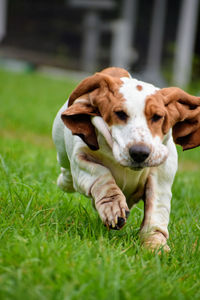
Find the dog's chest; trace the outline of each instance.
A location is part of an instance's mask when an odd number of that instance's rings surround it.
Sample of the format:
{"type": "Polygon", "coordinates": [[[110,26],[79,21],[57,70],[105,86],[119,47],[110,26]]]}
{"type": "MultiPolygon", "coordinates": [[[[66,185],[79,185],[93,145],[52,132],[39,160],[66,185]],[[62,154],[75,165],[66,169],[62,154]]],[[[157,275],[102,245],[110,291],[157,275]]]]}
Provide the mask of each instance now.
{"type": "Polygon", "coordinates": [[[122,191],[126,197],[127,201],[130,202],[131,205],[135,202],[142,198],[142,197],[149,172],[149,168],[146,168],[140,171],[135,171],[123,166],[116,162],[110,151],[96,151],[95,153],[95,157],[98,161],[100,163],[110,170],[117,184],[122,191]]]}

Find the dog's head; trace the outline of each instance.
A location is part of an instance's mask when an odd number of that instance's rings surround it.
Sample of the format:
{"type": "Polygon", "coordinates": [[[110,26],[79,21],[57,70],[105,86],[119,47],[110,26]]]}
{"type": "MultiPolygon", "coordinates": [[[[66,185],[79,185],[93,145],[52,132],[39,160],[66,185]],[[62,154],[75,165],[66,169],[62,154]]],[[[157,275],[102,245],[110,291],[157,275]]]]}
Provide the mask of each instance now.
{"type": "Polygon", "coordinates": [[[122,165],[135,169],[156,166],[164,162],[168,155],[168,151],[166,145],[170,130],[172,129],[172,134],[175,142],[183,147],[184,150],[196,147],[200,145],[200,98],[192,96],[180,89],[175,87],[159,89],[150,84],[131,78],[128,72],[120,68],[108,68],[99,73],[89,77],[82,81],[72,93],[69,99],[68,107],[62,114],[62,119],[64,123],[72,132],[72,134],[80,136],[90,149],[95,150],[99,149],[96,130],[100,131],[112,149],[113,154],[116,160],[122,165]]]}

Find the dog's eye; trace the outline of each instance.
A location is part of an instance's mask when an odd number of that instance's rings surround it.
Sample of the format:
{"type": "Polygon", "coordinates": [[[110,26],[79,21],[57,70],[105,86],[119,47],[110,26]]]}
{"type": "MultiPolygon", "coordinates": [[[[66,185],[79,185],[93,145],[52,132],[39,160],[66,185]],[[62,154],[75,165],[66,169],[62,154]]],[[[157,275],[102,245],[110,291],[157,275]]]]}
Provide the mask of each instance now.
{"type": "Polygon", "coordinates": [[[157,122],[163,118],[164,117],[157,114],[154,114],[152,118],[151,117],[152,122],[157,122]]]}
{"type": "Polygon", "coordinates": [[[122,111],[115,111],[116,116],[121,120],[126,121],[128,117],[128,116],[125,112],[121,110],[122,111]]]}

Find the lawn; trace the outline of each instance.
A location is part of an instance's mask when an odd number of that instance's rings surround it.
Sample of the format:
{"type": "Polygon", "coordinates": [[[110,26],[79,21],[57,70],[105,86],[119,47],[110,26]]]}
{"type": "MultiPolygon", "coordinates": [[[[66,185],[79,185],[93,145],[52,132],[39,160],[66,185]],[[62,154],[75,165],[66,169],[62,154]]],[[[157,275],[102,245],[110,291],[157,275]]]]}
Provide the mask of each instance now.
{"type": "Polygon", "coordinates": [[[138,236],[138,232],[143,215],[143,204],[141,203],[132,211],[126,226],[120,231],[107,231],[91,206],[90,200],[78,194],[65,194],[56,187],[56,179],[59,173],[59,168],[56,161],[56,152],[51,139],[51,127],[55,114],[75,85],[69,78],[60,80],[48,78],[37,73],[23,74],[17,74],[0,71],[0,229],[0,299],[29,300],[96,299],[112,300],[135,299],[151,300],[164,299],[200,299],[200,191],[200,149],[183,152],[179,149],[179,169],[173,187],[172,211],[169,228],[170,234],[169,245],[172,251],[168,254],[153,254],[141,248],[138,236]]]}

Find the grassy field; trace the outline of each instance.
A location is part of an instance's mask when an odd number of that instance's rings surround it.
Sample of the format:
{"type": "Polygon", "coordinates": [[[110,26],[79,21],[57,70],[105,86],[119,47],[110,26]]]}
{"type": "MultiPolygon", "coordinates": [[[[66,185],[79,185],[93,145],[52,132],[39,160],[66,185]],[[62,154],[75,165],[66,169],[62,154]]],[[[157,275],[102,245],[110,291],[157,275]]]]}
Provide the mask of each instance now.
{"type": "Polygon", "coordinates": [[[56,161],[56,152],[51,140],[51,128],[54,116],[59,108],[75,85],[70,79],[62,80],[54,80],[36,73],[28,74],[16,74],[0,71],[0,232],[0,299],[30,300],[91,299],[106,300],[141,299],[145,300],[170,299],[200,299],[200,194],[200,148],[182,153],[179,149],[179,171],[174,182],[171,218],[169,227],[170,235],[169,244],[172,250],[170,254],[157,255],[148,252],[141,248],[138,236],[138,232],[143,215],[143,204],[141,203],[132,211],[126,226],[119,232],[106,230],[99,219],[97,214],[92,208],[89,200],[78,194],[64,194],[56,186],[56,179],[59,173],[59,168],[56,161]]]}

